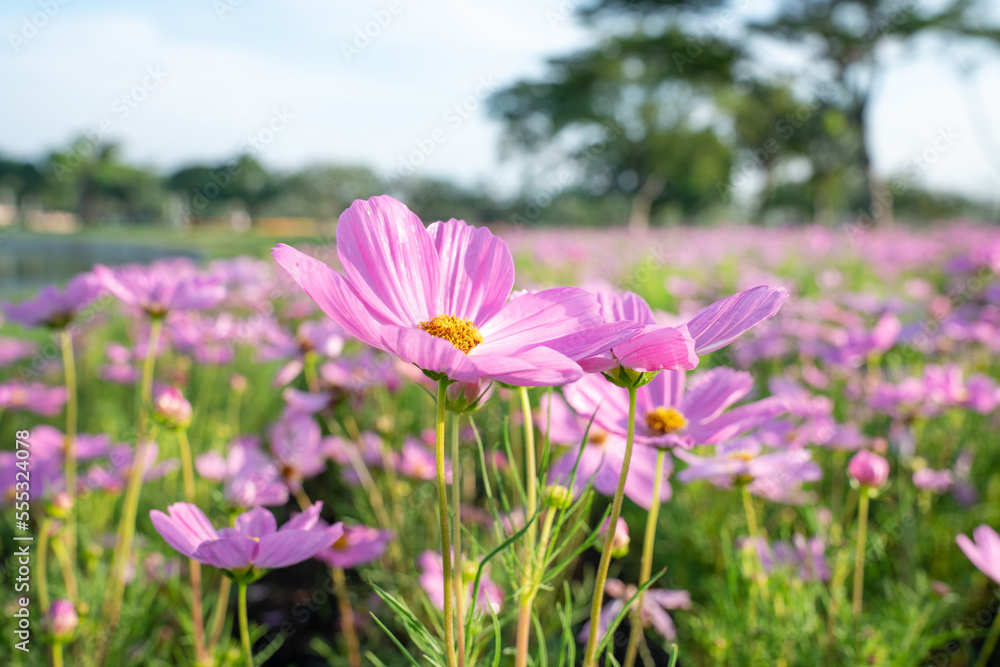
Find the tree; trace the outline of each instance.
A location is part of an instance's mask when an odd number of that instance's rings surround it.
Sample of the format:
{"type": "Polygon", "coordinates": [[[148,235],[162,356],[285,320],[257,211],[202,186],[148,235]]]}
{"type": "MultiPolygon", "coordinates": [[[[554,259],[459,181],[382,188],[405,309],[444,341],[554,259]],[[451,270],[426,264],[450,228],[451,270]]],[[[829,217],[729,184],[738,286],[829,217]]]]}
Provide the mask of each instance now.
{"type": "Polygon", "coordinates": [[[641,30],[622,36],[610,37],[594,48],[549,61],[549,74],[541,81],[521,81],[494,94],[489,103],[491,113],[505,122],[509,147],[535,152],[565,141],[573,146],[567,156],[588,181],[587,189],[594,191],[625,191],[633,196],[628,225],[635,230],[648,226],[653,207],[670,199],[687,215],[717,198],[719,185],[726,182],[732,156],[717,134],[712,117],[706,114],[715,87],[730,84],[739,52],[725,41],[689,33],[675,24],[652,36],[641,30]]]}
{"type": "Polygon", "coordinates": [[[807,51],[802,62],[807,66],[797,75],[803,80],[821,79],[832,86],[833,99],[856,132],[855,158],[866,177],[868,200],[874,220],[891,218],[891,194],[871,168],[870,129],[866,118],[873,90],[885,65],[882,47],[891,42],[911,44],[917,36],[936,35],[943,50],[972,39],[996,43],[1000,38],[1000,29],[984,26],[981,17],[987,14],[985,4],[971,0],[949,0],[943,5],[892,0],[789,0],[780,4],[773,17],[751,24],[751,29],[764,40],[777,40],[807,51]]]}

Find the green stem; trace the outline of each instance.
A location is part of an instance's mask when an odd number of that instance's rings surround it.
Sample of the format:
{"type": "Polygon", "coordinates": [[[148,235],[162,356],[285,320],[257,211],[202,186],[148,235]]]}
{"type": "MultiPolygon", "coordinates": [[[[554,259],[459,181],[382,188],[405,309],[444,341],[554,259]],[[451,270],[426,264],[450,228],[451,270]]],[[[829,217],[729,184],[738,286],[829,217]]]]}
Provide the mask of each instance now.
{"type": "MultiPolygon", "coordinates": [[[[135,524],[144,471],[149,416],[148,412],[152,399],[152,386],[156,355],[163,324],[163,318],[153,318],[150,323],[150,329],[146,356],[144,361],[139,402],[139,415],[135,451],[127,485],[122,516],[119,525],[119,537],[112,563],[111,582],[105,600],[102,625],[107,628],[114,628],[118,622],[123,602],[127,564],[132,552],[132,543],[135,531],[135,524]]],[[[102,664],[107,645],[99,649],[98,664],[102,664]]]]}
{"type": "Polygon", "coordinates": [[[762,600],[767,601],[769,597],[766,578],[764,572],[763,563],[759,549],[760,534],[752,495],[749,490],[748,485],[744,484],[742,488],[742,496],[745,514],[747,519],[748,529],[752,547],[754,570],[752,577],[755,583],[759,585],[759,591],[762,600]]]}
{"type": "Polygon", "coordinates": [[[609,527],[606,536],[596,577],[590,619],[590,628],[583,661],[584,667],[595,667],[599,625],[605,585],[609,568],[616,524],[621,512],[622,501],[632,453],[634,435],[637,388],[628,386],[629,407],[625,450],[621,470],[609,520],[609,527]]]}
{"type": "Polygon", "coordinates": [[[195,483],[193,461],[191,448],[186,428],[179,428],[176,432],[178,442],[181,456],[185,496],[188,503],[195,503],[195,483]]]}
{"type": "Polygon", "coordinates": [[[454,573],[456,596],[455,612],[457,628],[457,667],[465,667],[465,626],[463,569],[461,565],[462,554],[461,539],[461,532],[462,528],[460,508],[461,504],[460,473],[461,468],[459,447],[460,443],[459,432],[459,420],[458,413],[450,413],[452,478],[453,532],[453,543],[457,561],[454,573]]]}
{"type": "Polygon", "coordinates": [[[52,648],[52,655],[53,667],[63,667],[64,663],[63,658],[63,646],[62,642],[55,642],[52,648]]]}
{"type": "Polygon", "coordinates": [[[242,581],[238,583],[238,612],[241,641],[246,667],[254,667],[254,662],[247,615],[247,583],[242,581]]]}
{"type": "Polygon", "coordinates": [[[862,610],[866,536],[868,520],[869,500],[869,488],[862,486],[860,492],[858,511],[858,528],[855,558],[854,584],[853,589],[852,610],[855,621],[859,618],[862,610]]]}
{"type": "Polygon", "coordinates": [[[443,603],[445,655],[448,667],[456,667],[454,632],[454,585],[452,567],[452,557],[449,530],[447,487],[445,477],[445,415],[446,393],[449,381],[443,378],[438,385],[436,413],[436,471],[442,553],[444,599],[443,603]]]}
{"type": "MultiPolygon", "coordinates": [[[[519,609],[516,644],[516,667],[525,667],[530,643],[531,613],[534,596],[533,592],[535,579],[534,546],[537,525],[533,522],[525,534],[525,568],[521,583],[522,589],[522,597],[519,609]]],[[[531,413],[530,398],[526,387],[520,387],[518,391],[522,410],[524,434],[526,487],[527,493],[525,511],[525,520],[529,520],[537,510],[537,468],[533,426],[531,413]]]]}
{"type": "Polygon", "coordinates": [[[303,373],[306,380],[307,386],[310,392],[318,392],[319,386],[316,366],[318,357],[317,353],[313,351],[305,352],[303,369],[303,373]]]}
{"type": "Polygon", "coordinates": [[[76,441],[78,419],[78,403],[76,369],[74,355],[72,335],[64,328],[60,333],[65,383],[67,394],[65,439],[64,443],[66,491],[71,499],[71,508],[66,520],[66,532],[69,542],[69,552],[76,558],[76,517],[77,479],[76,441]]]}
{"type": "Polygon", "coordinates": [[[223,576],[220,582],[219,592],[212,618],[210,624],[211,628],[211,632],[209,640],[209,653],[213,652],[221,638],[222,630],[223,630],[232,582],[229,577],[223,576]]]}
{"type": "Polygon", "coordinates": [[[37,581],[38,599],[43,615],[49,612],[50,601],[47,578],[47,560],[48,548],[52,523],[52,519],[47,517],[41,522],[38,546],[38,567],[36,575],[37,581]]]}
{"type": "Polygon", "coordinates": [[[988,660],[992,654],[997,644],[998,638],[1000,638],[1000,611],[995,616],[989,633],[976,662],[974,667],[986,667],[988,660]]]}
{"type": "Polygon", "coordinates": [[[349,667],[361,667],[362,663],[360,649],[360,645],[354,622],[354,614],[351,603],[344,570],[339,567],[331,567],[331,573],[337,599],[341,618],[341,628],[347,648],[349,667]]]}
{"type": "Polygon", "coordinates": [[[527,663],[533,604],[540,586],[546,560],[552,528],[556,512],[553,508],[548,508],[537,550],[537,554],[532,556],[533,560],[529,562],[527,569],[532,573],[531,579],[527,584],[527,589],[522,593],[518,617],[515,667],[526,667],[527,663]]]}
{"type": "MultiPolygon", "coordinates": [[[[647,516],[642,553],[640,577],[637,585],[641,588],[651,577],[655,536],[661,502],[660,497],[661,493],[662,471],[666,450],[658,449],[657,456],[651,506],[647,516]]],[[[640,642],[643,636],[643,630],[641,620],[641,610],[643,606],[646,590],[641,590],[632,614],[633,619],[629,642],[623,667],[633,667],[636,659],[640,642]]]]}
{"type": "Polygon", "coordinates": [[[59,564],[67,594],[75,606],[79,601],[79,591],[75,573],[75,564],[69,555],[68,551],[58,537],[51,542],[52,551],[59,564]]]}

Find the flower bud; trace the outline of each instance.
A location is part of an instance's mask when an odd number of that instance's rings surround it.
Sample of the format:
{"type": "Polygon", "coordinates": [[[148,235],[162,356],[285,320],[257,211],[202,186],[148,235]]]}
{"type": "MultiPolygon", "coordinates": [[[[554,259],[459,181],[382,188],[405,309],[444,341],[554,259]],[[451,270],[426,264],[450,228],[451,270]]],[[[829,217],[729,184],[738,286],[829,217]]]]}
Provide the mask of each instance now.
{"type": "Polygon", "coordinates": [[[46,510],[47,514],[53,517],[62,519],[67,517],[72,509],[73,505],[73,501],[69,494],[63,491],[56,494],[46,506],[46,510]]]}
{"type": "Polygon", "coordinates": [[[886,483],[889,473],[889,464],[887,460],[875,453],[863,450],[853,456],[848,465],[848,474],[862,486],[877,489],[881,487],[886,483]]]}
{"type": "Polygon", "coordinates": [[[65,642],[71,639],[80,621],[72,602],[65,599],[56,599],[51,603],[46,616],[48,631],[56,642],[65,642]]]}
{"type": "Polygon", "coordinates": [[[543,501],[545,505],[553,508],[563,510],[569,508],[573,500],[573,495],[570,489],[561,485],[551,485],[545,488],[543,496],[543,501]]]}
{"type": "Polygon", "coordinates": [[[239,373],[234,373],[230,378],[229,382],[231,390],[236,394],[241,395],[247,391],[249,384],[247,378],[243,375],[239,373]]]}
{"type": "MultiPolygon", "coordinates": [[[[611,555],[615,558],[621,558],[628,554],[630,543],[630,538],[627,524],[623,518],[619,517],[617,521],[613,537],[611,555]]],[[[610,518],[605,520],[599,531],[601,537],[606,537],[610,522],[610,518]]]]}
{"type": "Polygon", "coordinates": [[[473,412],[488,399],[492,392],[493,383],[487,379],[479,381],[466,383],[456,382],[448,386],[446,394],[446,406],[448,410],[457,413],[473,412]]]}
{"type": "Polygon", "coordinates": [[[167,387],[157,391],[153,403],[153,416],[155,420],[168,428],[176,429],[185,428],[190,424],[192,416],[192,406],[183,396],[179,390],[173,387],[167,387]]]}

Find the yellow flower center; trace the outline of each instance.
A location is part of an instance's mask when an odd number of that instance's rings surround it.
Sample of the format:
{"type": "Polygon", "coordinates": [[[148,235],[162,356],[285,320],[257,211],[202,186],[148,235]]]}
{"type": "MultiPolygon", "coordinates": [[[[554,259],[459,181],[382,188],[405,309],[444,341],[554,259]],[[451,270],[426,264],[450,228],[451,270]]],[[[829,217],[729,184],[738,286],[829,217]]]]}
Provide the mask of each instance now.
{"type": "Polygon", "coordinates": [[[259,543],[260,539],[259,537],[250,536],[250,540],[251,539],[254,541],[259,543]]]}
{"type": "Polygon", "coordinates": [[[748,462],[754,458],[750,453],[745,451],[741,452],[737,451],[729,454],[729,458],[736,460],[741,460],[745,462],[748,462]]]}
{"type": "Polygon", "coordinates": [[[467,354],[476,346],[483,343],[484,339],[474,324],[472,320],[461,319],[451,315],[442,314],[425,321],[419,323],[417,327],[433,336],[445,339],[452,343],[455,347],[467,354]]]}
{"type": "Polygon", "coordinates": [[[347,538],[347,534],[345,533],[331,546],[337,550],[344,550],[348,548],[347,538]]]}
{"type": "Polygon", "coordinates": [[[607,438],[607,434],[601,430],[591,429],[589,436],[589,442],[596,446],[601,446],[606,442],[607,438]]]}
{"type": "Polygon", "coordinates": [[[659,407],[646,414],[646,421],[650,429],[658,433],[665,434],[669,434],[678,431],[686,426],[688,422],[681,412],[672,407],[659,407]]]}

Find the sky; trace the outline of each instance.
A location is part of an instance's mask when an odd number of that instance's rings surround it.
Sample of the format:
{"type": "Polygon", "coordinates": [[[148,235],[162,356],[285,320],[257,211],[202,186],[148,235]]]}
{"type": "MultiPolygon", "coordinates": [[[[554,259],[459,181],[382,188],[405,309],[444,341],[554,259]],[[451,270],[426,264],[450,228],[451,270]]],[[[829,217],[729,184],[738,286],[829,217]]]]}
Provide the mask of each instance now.
{"type": "MultiPolygon", "coordinates": [[[[494,90],[522,78],[542,76],[546,58],[586,46],[593,35],[574,21],[573,10],[583,0],[509,0],[491,3],[454,0],[181,0],[141,3],[100,0],[4,0],[0,10],[0,155],[33,160],[81,135],[122,143],[127,160],[166,171],[195,162],[218,163],[248,149],[270,168],[291,169],[318,162],[369,165],[387,176],[409,171],[510,190],[521,181],[525,164],[501,160],[502,127],[485,113],[483,100],[494,90]]],[[[932,189],[994,200],[1000,187],[1000,58],[968,59],[976,73],[963,79],[954,64],[925,49],[912,54],[887,54],[891,62],[874,98],[871,115],[875,169],[883,175],[907,172],[932,189]]]]}

